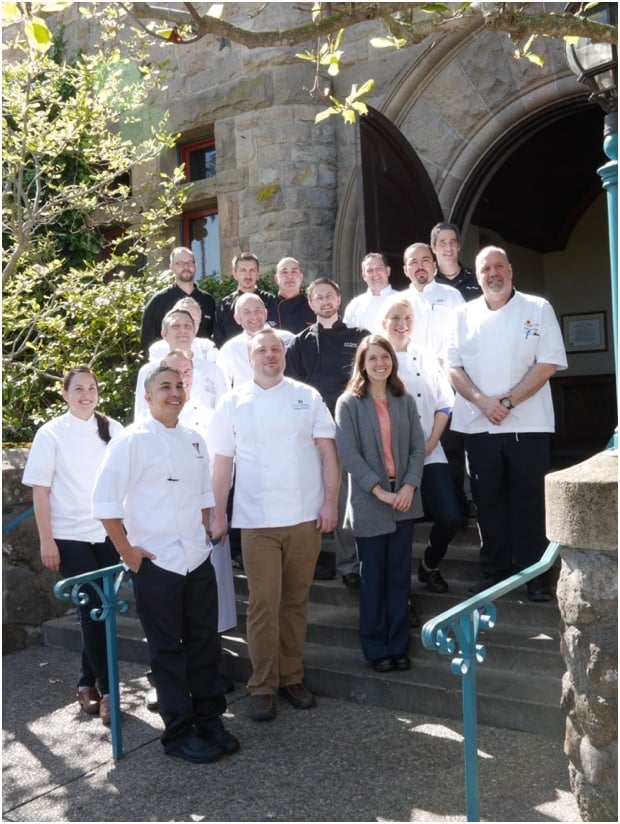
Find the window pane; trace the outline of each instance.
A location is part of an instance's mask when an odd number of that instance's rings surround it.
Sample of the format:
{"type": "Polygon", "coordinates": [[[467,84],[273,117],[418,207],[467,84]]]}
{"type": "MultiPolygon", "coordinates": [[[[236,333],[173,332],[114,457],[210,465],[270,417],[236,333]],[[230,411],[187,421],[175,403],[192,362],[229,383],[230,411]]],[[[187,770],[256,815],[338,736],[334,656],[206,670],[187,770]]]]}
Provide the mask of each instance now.
{"type": "Polygon", "coordinates": [[[204,276],[220,276],[219,218],[216,212],[187,218],[189,230],[189,245],[195,257],[197,266],[196,273],[197,280],[204,276]]]}
{"type": "Polygon", "coordinates": [[[203,147],[189,151],[189,180],[192,181],[214,177],[216,174],[216,156],[214,147],[203,147]]]}

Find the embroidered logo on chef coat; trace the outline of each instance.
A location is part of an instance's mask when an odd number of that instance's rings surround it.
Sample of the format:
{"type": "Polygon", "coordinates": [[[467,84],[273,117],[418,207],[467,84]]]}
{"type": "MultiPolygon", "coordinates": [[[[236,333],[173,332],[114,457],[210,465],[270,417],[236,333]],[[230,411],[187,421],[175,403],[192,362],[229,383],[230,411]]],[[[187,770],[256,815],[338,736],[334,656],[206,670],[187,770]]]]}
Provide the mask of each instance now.
{"type": "Polygon", "coordinates": [[[541,324],[533,323],[529,320],[526,320],[523,326],[524,338],[526,341],[530,335],[535,336],[540,336],[539,330],[541,324]]]}
{"type": "Polygon", "coordinates": [[[294,403],[293,408],[295,410],[305,410],[310,408],[310,405],[302,400],[303,399],[299,399],[294,403]]]}

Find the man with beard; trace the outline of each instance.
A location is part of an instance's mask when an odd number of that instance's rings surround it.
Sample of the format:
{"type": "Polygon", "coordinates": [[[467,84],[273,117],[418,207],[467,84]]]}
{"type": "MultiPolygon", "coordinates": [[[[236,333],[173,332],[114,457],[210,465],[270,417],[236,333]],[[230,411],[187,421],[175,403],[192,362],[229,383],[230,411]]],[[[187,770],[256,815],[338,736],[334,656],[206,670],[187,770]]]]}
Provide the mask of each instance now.
{"type": "MultiPolygon", "coordinates": [[[[469,589],[475,594],[538,561],[546,549],[545,522],[544,477],[548,471],[550,434],[554,431],[554,414],[549,380],[557,370],[566,368],[567,362],[562,334],[552,306],[543,298],[514,290],[512,269],[505,250],[491,245],[481,250],[476,259],[476,275],[484,295],[457,310],[447,349],[447,364],[456,395],[451,426],[457,431],[464,432],[481,537],[480,560],[482,580],[469,589]]],[[[528,596],[531,601],[550,601],[551,595],[545,575],[528,582],[528,596]]]]}
{"type": "Polygon", "coordinates": [[[216,305],[214,298],[208,293],[198,288],[195,283],[196,265],[193,253],[187,247],[176,247],[171,251],[169,266],[174,275],[174,282],[168,287],[152,296],[144,310],[141,326],[141,345],[148,358],[150,345],[160,338],[163,318],[178,301],[188,296],[197,301],[201,310],[201,322],[194,332],[197,336],[211,338],[213,334],[216,305]]]}
{"type": "MultiPolygon", "coordinates": [[[[359,341],[369,334],[367,330],[345,324],[339,318],[341,291],[339,285],[328,277],[314,279],[307,289],[309,303],[316,316],[316,323],[296,336],[286,352],[286,375],[315,387],[320,393],[333,416],[336,402],[348,382],[359,341]]],[[[359,568],[354,539],[350,531],[340,526],[343,522],[346,503],[347,485],[346,480],[341,484],[338,504],[339,522],[334,531],[336,550],[336,568],[346,588],[358,589],[360,584],[359,568]]],[[[317,562],[314,575],[315,579],[326,580],[333,578],[333,571],[328,567],[317,562]]]]}

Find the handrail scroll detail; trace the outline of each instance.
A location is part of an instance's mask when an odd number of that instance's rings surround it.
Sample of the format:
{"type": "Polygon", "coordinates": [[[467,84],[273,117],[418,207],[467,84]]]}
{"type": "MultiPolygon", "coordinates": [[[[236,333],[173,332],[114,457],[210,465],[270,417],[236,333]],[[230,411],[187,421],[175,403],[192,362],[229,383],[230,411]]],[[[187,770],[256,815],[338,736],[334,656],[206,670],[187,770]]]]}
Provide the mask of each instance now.
{"type": "Polygon", "coordinates": [[[123,563],[60,580],[54,587],[54,595],[60,600],[73,602],[76,606],[86,607],[90,599],[89,594],[83,590],[84,584],[88,584],[95,590],[101,601],[101,606],[93,607],[89,612],[93,621],[105,621],[108,675],[110,694],[111,731],[113,754],[115,759],[121,758],[123,754],[120,709],[119,669],[118,664],[116,616],[127,612],[129,605],[127,601],[117,599],[126,569],[123,563]]]}

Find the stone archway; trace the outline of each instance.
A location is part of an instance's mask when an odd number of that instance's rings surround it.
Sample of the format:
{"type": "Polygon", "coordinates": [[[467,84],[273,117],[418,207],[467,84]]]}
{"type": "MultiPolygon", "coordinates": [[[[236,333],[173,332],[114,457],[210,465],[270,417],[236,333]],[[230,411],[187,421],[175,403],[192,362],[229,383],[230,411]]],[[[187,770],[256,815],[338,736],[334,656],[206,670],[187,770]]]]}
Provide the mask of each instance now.
{"type": "MultiPolygon", "coordinates": [[[[481,34],[474,30],[465,38],[447,38],[418,52],[417,59],[404,68],[375,106],[409,143],[435,191],[442,214],[460,226],[464,237],[464,262],[470,266],[479,247],[494,242],[506,247],[515,269],[517,288],[548,297],[558,316],[602,311],[607,313],[607,337],[611,340],[609,256],[605,199],[596,172],[602,153],[602,113],[586,102],[586,92],[567,69],[561,44],[547,42],[544,68],[540,69],[515,61],[509,40],[502,34],[481,34]],[[520,183],[520,208],[513,205],[501,181],[520,183]],[[536,172],[532,157],[543,145],[550,160],[536,172]],[[510,221],[528,223],[530,231],[510,232],[510,221]],[[531,209],[526,195],[528,187],[543,203],[531,209]],[[537,222],[544,223],[548,237],[538,230],[537,222]],[[587,272],[588,290],[583,290],[583,273],[587,272]],[[499,212],[506,212],[503,222],[493,218],[499,212]],[[548,214],[550,209],[560,213],[554,221],[548,214]]],[[[566,465],[604,448],[611,434],[610,411],[615,409],[612,346],[602,353],[569,355],[569,369],[552,382],[558,419],[556,441],[557,466],[566,465]],[[601,412],[594,423],[584,418],[584,410],[601,412]]],[[[365,252],[366,236],[360,221],[359,164],[352,170],[339,208],[334,237],[333,272],[352,273],[351,261],[359,261],[365,252]]],[[[346,278],[342,283],[345,301],[360,284],[346,278]]]]}
{"type": "MultiPolygon", "coordinates": [[[[416,59],[399,73],[376,106],[400,131],[418,157],[433,185],[443,214],[448,219],[455,217],[466,234],[475,203],[496,166],[490,164],[481,176],[485,158],[492,156],[499,162],[495,149],[508,132],[513,132],[515,144],[527,130],[527,124],[546,109],[557,106],[559,101],[575,99],[576,106],[582,104],[584,92],[566,66],[561,46],[554,42],[546,43],[545,66],[541,69],[516,61],[512,55],[513,46],[504,34],[482,34],[475,26],[468,33],[443,38],[426,46],[416,59]]],[[[359,167],[352,169],[339,206],[334,236],[333,271],[338,274],[351,272],[351,261],[359,261],[365,252],[363,230],[360,225],[360,194],[359,167]]],[[[342,282],[346,298],[352,284],[342,282]]]]}

